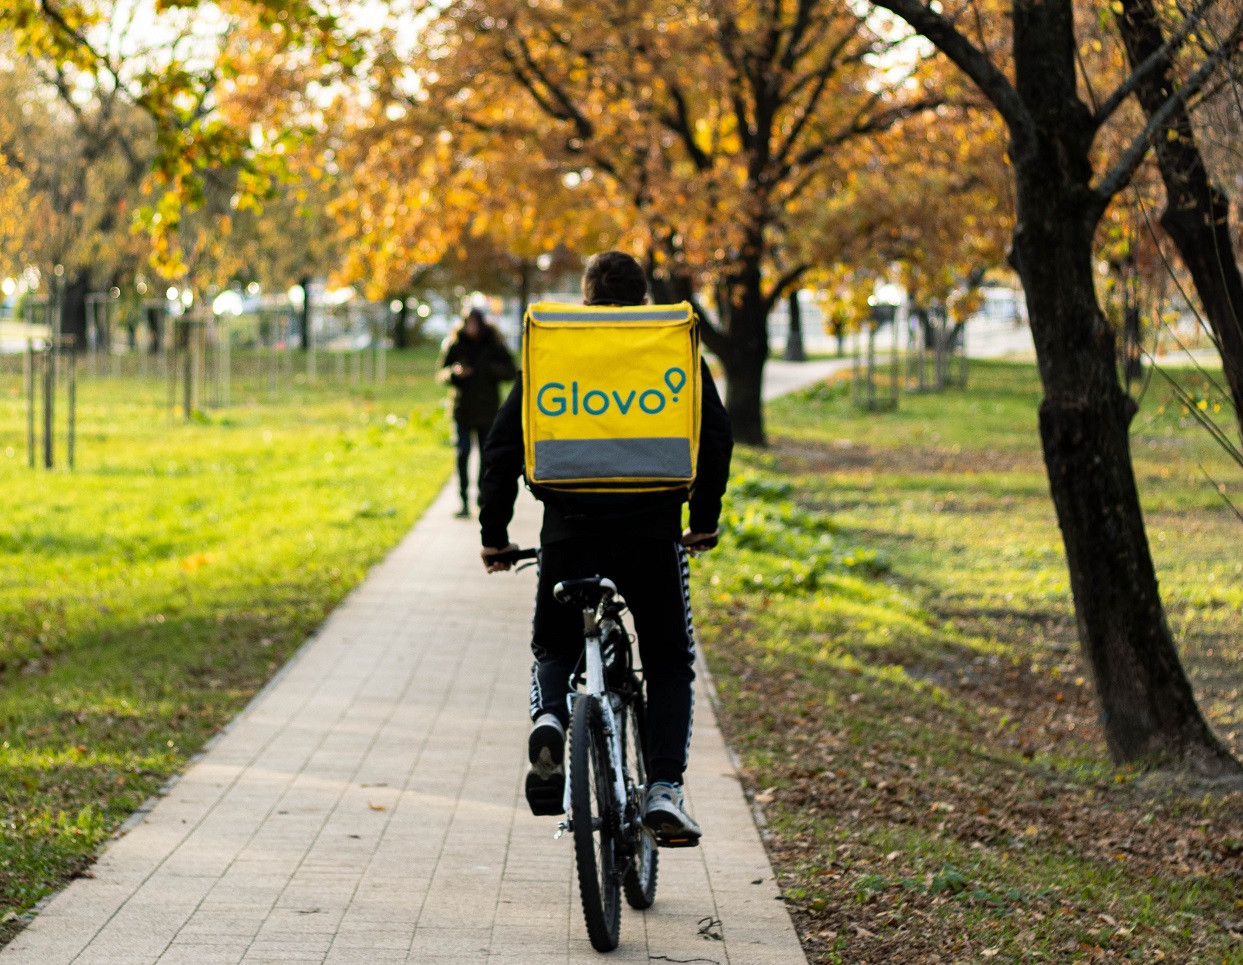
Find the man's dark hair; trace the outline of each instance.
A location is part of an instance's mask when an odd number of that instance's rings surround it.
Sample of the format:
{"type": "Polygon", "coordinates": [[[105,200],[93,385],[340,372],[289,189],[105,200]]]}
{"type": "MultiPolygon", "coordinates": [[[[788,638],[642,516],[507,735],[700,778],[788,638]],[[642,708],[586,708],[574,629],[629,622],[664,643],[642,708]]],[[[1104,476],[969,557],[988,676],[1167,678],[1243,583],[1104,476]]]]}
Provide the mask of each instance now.
{"type": "Polygon", "coordinates": [[[468,322],[473,319],[478,324],[479,328],[476,340],[482,342],[499,337],[497,331],[488,321],[483,312],[478,308],[470,308],[453,330],[452,337],[459,341],[466,338],[465,329],[468,322]]]}
{"type": "Polygon", "coordinates": [[[583,302],[588,305],[637,305],[642,304],[647,294],[647,279],[642,267],[631,255],[614,250],[596,254],[587,261],[582,279],[583,302]]]}

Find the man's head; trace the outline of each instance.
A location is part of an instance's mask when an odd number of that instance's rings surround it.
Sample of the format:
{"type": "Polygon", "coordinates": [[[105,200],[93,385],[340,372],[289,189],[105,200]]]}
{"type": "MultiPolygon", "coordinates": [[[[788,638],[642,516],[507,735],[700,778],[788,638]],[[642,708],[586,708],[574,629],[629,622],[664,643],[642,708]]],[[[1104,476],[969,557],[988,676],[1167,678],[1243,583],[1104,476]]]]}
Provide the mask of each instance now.
{"type": "Polygon", "coordinates": [[[476,340],[482,335],[486,325],[486,321],[481,311],[477,308],[472,308],[467,312],[462,321],[461,326],[462,333],[468,338],[472,340],[476,340]]]}
{"type": "Polygon", "coordinates": [[[638,305],[643,303],[647,296],[647,281],[643,269],[633,257],[623,252],[614,250],[596,254],[587,261],[582,279],[583,302],[588,305],[638,305]]]}

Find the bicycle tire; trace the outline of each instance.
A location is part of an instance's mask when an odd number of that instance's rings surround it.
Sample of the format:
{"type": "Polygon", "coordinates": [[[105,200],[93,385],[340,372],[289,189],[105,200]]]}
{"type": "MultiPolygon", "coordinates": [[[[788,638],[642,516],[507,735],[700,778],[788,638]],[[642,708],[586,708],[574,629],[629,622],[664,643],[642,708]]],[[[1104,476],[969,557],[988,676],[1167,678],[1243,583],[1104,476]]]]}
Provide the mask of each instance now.
{"type": "Polygon", "coordinates": [[[617,872],[615,836],[619,825],[612,787],[611,769],[600,707],[596,697],[584,695],[575,701],[571,723],[571,813],[577,873],[586,928],[593,948],[600,952],[613,951],[619,942],[621,901],[620,876],[617,872]]]}
{"type": "Polygon", "coordinates": [[[657,883],[659,851],[653,834],[641,824],[642,795],[645,791],[647,780],[645,756],[646,718],[643,694],[639,689],[625,710],[622,725],[624,729],[623,745],[625,758],[623,763],[630,780],[638,789],[635,839],[633,843],[633,852],[624,871],[622,882],[624,896],[631,907],[640,910],[649,908],[654,903],[657,883]]]}

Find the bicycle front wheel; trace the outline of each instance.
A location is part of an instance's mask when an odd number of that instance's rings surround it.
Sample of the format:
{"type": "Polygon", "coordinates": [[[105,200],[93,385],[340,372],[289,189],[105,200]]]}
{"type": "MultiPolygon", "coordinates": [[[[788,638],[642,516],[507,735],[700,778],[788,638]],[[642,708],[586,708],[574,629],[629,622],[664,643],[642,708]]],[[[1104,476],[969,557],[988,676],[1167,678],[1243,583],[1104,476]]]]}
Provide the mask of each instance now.
{"type": "Polygon", "coordinates": [[[616,835],[619,827],[618,814],[612,787],[612,774],[600,706],[595,696],[582,696],[575,701],[570,732],[571,756],[571,814],[578,880],[586,926],[592,946],[598,951],[611,951],[618,946],[620,924],[620,880],[616,858],[616,835]]]}

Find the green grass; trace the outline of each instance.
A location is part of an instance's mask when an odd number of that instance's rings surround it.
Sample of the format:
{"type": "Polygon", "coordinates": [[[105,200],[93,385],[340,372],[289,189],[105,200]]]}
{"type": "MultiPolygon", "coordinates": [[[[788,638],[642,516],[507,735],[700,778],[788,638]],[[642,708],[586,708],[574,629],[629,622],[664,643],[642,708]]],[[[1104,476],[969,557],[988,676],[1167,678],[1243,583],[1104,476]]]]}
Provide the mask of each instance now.
{"type": "MultiPolygon", "coordinates": [[[[768,816],[782,888],[814,961],[1073,961],[1116,960],[1239,961],[1240,798],[1115,771],[1104,757],[1086,672],[1078,656],[1065,568],[1035,435],[1036,379],[1032,366],[975,363],[970,391],[904,398],[898,411],[875,417],[855,412],[842,385],[805,392],[769,408],[774,448],[739,452],[723,550],[698,562],[696,616],[749,787],[768,816]]],[[[274,400],[260,382],[236,389],[234,407],[170,422],[163,383],[131,379],[82,383],[76,472],[27,470],[19,380],[0,375],[0,486],[7,525],[0,530],[0,876],[1,941],[40,897],[82,871],[116,826],[228,721],[429,503],[450,471],[448,431],[427,351],[390,360],[390,381],[382,390],[295,386],[274,400]]],[[[1243,595],[1239,526],[1199,467],[1236,490],[1239,474],[1154,384],[1134,428],[1137,471],[1166,603],[1202,708],[1236,753],[1243,752],[1243,704],[1239,701],[1243,595]]]]}
{"type": "MultiPolygon", "coordinates": [[[[846,385],[821,386],[770,407],[771,450],[741,450],[727,511],[731,535],[724,549],[698,563],[696,617],[721,698],[728,735],[743,761],[747,783],[767,815],[780,882],[813,962],[1036,961],[1241,961],[1243,796],[1112,768],[1104,752],[1088,673],[1079,657],[1068,579],[1035,431],[1039,391],[1034,366],[974,362],[970,390],[903,398],[898,412],[867,416],[851,407],[846,385]]],[[[1240,472],[1153,383],[1133,430],[1136,469],[1166,605],[1202,709],[1236,754],[1243,753],[1243,571],[1238,552],[1243,529],[1200,468],[1239,495],[1240,472]]]]}
{"type": "Polygon", "coordinates": [[[82,381],[78,389],[77,470],[31,471],[25,465],[25,416],[18,377],[0,377],[0,493],[6,522],[0,533],[0,916],[0,941],[12,936],[19,915],[84,868],[109,834],[233,716],[423,511],[447,479],[452,459],[441,388],[432,383],[433,352],[389,357],[388,378],[381,388],[293,385],[279,397],[238,385],[233,407],[170,420],[164,383],[134,379],[82,381]]]}

